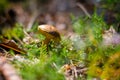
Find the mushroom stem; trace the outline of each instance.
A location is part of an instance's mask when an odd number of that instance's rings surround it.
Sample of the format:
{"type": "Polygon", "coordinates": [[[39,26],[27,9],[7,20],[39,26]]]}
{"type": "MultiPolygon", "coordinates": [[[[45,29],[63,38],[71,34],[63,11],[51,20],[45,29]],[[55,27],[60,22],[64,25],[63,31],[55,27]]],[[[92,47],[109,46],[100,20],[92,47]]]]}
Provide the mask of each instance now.
{"type": "Polygon", "coordinates": [[[45,38],[45,41],[44,39],[43,43],[48,45],[50,41],[48,38],[45,38]]]}

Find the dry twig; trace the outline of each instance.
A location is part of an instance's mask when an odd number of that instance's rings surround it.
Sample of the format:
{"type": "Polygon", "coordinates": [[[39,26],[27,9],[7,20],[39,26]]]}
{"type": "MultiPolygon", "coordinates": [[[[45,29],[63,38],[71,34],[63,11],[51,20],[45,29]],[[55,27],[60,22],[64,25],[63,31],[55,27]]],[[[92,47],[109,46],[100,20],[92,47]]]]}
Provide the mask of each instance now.
{"type": "Polygon", "coordinates": [[[89,16],[87,17],[91,18],[91,16],[86,9],[81,3],[77,3],[76,5],[80,8],[82,9],[86,16],[89,16]]]}

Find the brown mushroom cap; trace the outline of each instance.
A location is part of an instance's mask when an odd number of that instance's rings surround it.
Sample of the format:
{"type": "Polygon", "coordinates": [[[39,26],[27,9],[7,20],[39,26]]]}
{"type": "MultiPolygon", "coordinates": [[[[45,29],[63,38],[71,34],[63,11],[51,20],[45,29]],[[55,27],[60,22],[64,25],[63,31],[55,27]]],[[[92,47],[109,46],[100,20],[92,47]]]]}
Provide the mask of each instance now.
{"type": "Polygon", "coordinates": [[[50,40],[53,40],[55,42],[59,42],[61,40],[60,35],[56,28],[51,25],[39,25],[38,28],[39,32],[46,37],[46,40],[45,40],[47,44],[50,40]]]}

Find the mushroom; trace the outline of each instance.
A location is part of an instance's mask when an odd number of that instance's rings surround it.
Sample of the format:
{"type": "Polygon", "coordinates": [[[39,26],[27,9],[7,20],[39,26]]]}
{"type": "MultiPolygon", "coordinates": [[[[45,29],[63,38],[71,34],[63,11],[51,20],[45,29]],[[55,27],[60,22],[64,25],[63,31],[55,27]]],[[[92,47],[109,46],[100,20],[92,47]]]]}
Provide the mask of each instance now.
{"type": "Polygon", "coordinates": [[[44,41],[44,44],[49,44],[49,43],[52,39],[55,43],[59,43],[61,39],[60,36],[59,32],[57,30],[54,26],[50,25],[39,25],[38,28],[39,32],[46,37],[44,41]]]}

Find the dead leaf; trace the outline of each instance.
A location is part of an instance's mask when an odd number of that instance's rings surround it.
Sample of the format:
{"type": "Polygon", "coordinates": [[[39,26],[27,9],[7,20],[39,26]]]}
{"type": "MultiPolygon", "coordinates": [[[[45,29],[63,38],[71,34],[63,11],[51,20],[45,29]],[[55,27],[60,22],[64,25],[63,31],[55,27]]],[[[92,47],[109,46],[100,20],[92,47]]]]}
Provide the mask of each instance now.
{"type": "Polygon", "coordinates": [[[25,51],[19,48],[15,41],[13,40],[11,40],[3,39],[1,43],[0,42],[0,47],[5,47],[3,48],[11,49],[19,53],[21,53],[25,54],[25,51]]]}

